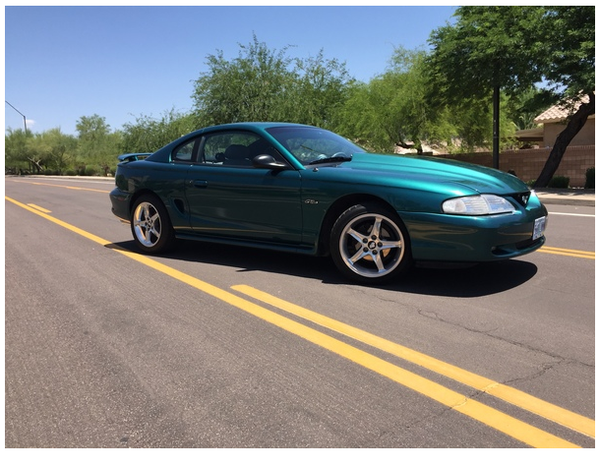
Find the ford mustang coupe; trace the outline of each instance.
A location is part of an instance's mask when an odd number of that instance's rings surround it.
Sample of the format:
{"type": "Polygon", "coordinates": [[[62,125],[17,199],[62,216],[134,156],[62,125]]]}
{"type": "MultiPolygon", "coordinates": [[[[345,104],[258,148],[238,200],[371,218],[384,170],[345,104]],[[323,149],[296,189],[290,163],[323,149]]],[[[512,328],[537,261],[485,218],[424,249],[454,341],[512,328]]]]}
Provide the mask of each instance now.
{"type": "Polygon", "coordinates": [[[204,128],[180,138],[151,154],[121,155],[115,178],[116,186],[110,195],[113,215],[130,224],[135,243],[143,253],[157,254],[167,251],[176,239],[196,240],[273,249],[320,256],[329,255],[343,276],[361,283],[376,284],[396,278],[415,262],[437,261],[458,262],[482,262],[513,258],[534,251],[544,243],[547,211],[533,191],[516,177],[493,169],[433,158],[372,154],[332,132],[310,126],[282,123],[238,123],[204,128]]]}

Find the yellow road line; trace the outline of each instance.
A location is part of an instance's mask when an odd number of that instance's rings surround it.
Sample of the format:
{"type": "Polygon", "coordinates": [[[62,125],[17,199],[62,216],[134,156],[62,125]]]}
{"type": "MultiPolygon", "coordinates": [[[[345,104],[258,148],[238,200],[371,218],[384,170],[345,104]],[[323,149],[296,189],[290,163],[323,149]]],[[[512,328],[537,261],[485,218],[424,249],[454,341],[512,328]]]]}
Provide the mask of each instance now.
{"type": "Polygon", "coordinates": [[[51,213],[51,211],[34,204],[31,203],[27,205],[42,212],[47,213],[51,213]]]}
{"type": "Polygon", "coordinates": [[[558,212],[549,212],[550,217],[551,216],[558,215],[566,216],[579,217],[595,217],[595,214],[574,213],[558,212]]]}
{"type": "Polygon", "coordinates": [[[95,242],[112,249],[134,260],[169,276],[272,324],[390,379],[404,386],[491,427],[524,443],[534,447],[545,448],[556,447],[574,448],[579,446],[471,399],[439,384],[399,367],[314,329],[282,316],[238,296],[152,259],[118,247],[99,237],[32,208],[15,200],[5,196],[6,200],[31,212],[95,242]]]}
{"type": "Polygon", "coordinates": [[[277,308],[383,351],[452,379],[456,381],[501,399],[514,405],[595,439],[595,421],[532,396],[518,390],[465,370],[367,332],[286,301],[246,285],[235,285],[232,289],[277,308]]]}
{"type": "Polygon", "coordinates": [[[552,254],[582,258],[586,258],[595,260],[595,252],[568,249],[544,246],[537,250],[544,253],[552,254]]]}
{"type": "MultiPolygon", "coordinates": [[[[106,194],[111,192],[109,191],[97,189],[73,186],[53,184],[47,183],[43,183],[31,181],[17,181],[20,183],[30,184],[34,185],[54,187],[67,189],[84,191],[104,193],[106,194]]],[[[15,181],[17,180],[12,180],[15,181]]]]}

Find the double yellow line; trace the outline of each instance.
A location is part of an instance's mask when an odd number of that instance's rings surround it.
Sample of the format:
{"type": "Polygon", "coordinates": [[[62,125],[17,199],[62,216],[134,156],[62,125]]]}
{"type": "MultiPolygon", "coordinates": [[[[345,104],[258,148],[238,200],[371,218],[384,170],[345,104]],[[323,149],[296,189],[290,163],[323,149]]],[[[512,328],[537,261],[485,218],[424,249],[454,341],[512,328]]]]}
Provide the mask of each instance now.
{"type": "Polygon", "coordinates": [[[595,260],[595,252],[592,252],[577,250],[559,248],[555,247],[543,246],[537,251],[545,253],[581,258],[585,258],[595,260]]]}
{"type": "MultiPolygon", "coordinates": [[[[533,426],[398,366],[322,332],[272,311],[230,292],[200,280],[150,258],[121,248],[97,236],[62,221],[48,214],[5,196],[6,200],[101,245],[112,249],[136,261],[171,277],[315,344],[442,404],[489,426],[530,446],[543,448],[558,447],[574,448],[579,446],[533,426]]],[[[288,302],[246,285],[236,285],[231,289],[242,294],[337,333],[366,344],[488,394],[589,437],[595,438],[595,421],[532,396],[518,390],[462,369],[333,319],[288,302]]]]}

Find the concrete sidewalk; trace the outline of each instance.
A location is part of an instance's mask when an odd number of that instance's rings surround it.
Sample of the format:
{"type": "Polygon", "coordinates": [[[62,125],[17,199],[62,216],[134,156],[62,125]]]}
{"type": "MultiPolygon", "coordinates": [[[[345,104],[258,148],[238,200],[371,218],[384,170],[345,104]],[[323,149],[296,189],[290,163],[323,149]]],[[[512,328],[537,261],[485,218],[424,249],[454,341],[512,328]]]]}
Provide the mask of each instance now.
{"type": "Polygon", "coordinates": [[[595,189],[562,189],[543,188],[534,190],[543,204],[554,204],[571,205],[595,207],[595,189]]]}

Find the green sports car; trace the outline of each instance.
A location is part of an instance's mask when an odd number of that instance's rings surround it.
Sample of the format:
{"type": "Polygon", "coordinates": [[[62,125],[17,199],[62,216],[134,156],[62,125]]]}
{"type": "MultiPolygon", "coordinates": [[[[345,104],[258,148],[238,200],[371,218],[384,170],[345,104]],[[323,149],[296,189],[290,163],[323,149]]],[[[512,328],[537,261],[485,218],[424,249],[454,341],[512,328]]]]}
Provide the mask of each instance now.
{"type": "Polygon", "coordinates": [[[376,284],[396,278],[412,264],[420,261],[482,262],[513,258],[534,251],[544,243],[547,211],[533,191],[516,177],[493,169],[432,158],[371,154],[349,141],[329,131],[310,126],[284,123],[237,123],[204,128],[180,138],[151,154],[130,154],[121,156],[116,175],[116,187],[110,194],[113,214],[129,223],[136,245],[145,253],[157,254],[167,251],[176,239],[197,240],[281,250],[312,255],[330,255],[342,274],[355,281],[376,284]]]}

